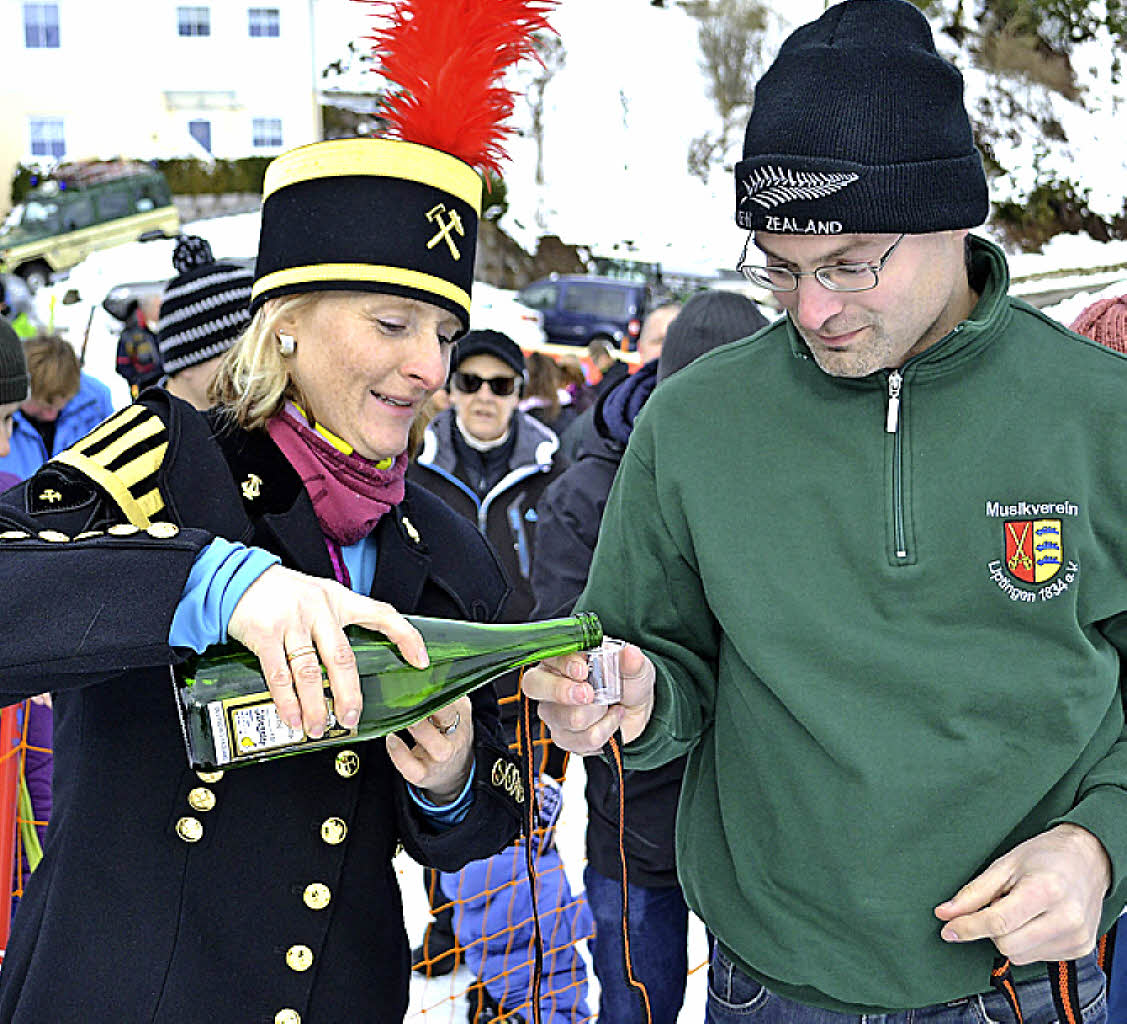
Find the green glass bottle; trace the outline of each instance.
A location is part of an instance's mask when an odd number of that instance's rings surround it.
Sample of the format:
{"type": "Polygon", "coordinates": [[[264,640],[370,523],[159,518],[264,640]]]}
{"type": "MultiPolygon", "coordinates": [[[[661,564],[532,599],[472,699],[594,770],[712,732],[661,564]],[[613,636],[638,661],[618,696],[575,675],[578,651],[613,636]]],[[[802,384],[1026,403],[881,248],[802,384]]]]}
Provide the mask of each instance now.
{"type": "Polygon", "coordinates": [[[357,662],[363,698],[362,718],[349,730],[334,719],[331,693],[322,667],[329,718],[324,736],[313,740],[300,729],[292,729],[279,717],[255,656],[236,642],[213,648],[179,666],[175,672],[177,703],[191,767],[212,770],[385,735],[417,722],[506,672],[550,657],[598,647],[602,640],[602,628],[595,614],[582,612],[574,617],[521,624],[480,624],[461,621],[407,616],[426,643],[430,664],[425,670],[412,667],[383,635],[357,626],[345,627],[357,662]]]}

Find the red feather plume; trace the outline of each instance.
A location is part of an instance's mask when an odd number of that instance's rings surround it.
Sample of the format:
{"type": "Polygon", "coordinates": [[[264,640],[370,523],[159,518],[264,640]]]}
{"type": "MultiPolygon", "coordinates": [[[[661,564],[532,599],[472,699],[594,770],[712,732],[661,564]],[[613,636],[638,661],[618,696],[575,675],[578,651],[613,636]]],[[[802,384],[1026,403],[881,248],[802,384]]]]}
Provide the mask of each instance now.
{"type": "Polygon", "coordinates": [[[551,29],[546,19],[559,0],[358,0],[373,5],[378,27],[369,36],[381,64],[380,73],[401,90],[388,100],[381,114],[391,125],[388,135],[441,150],[484,172],[500,176],[500,163],[508,157],[501,142],[513,131],[504,123],[512,112],[516,93],[499,84],[507,68],[529,55],[538,58],[533,41],[533,32],[551,29]]]}

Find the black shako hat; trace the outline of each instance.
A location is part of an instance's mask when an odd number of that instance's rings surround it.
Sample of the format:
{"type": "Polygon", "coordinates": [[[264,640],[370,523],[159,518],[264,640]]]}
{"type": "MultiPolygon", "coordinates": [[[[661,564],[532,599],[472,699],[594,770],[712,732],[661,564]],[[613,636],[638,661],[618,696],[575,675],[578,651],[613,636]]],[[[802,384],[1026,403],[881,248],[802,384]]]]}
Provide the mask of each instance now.
{"type": "Polygon", "coordinates": [[[745,136],[743,159],[736,165],[737,223],[742,228],[785,234],[926,233],[972,227],[984,223],[989,211],[986,177],[963,100],[963,81],[957,69],[938,55],[927,19],[907,0],[845,0],[790,35],[758,83],[745,136]]]}
{"type": "Polygon", "coordinates": [[[473,167],[444,152],[405,140],[352,138],[315,143],[291,150],[272,161],[266,170],[256,275],[250,307],[253,314],[268,298],[314,291],[339,290],[390,293],[431,303],[455,315],[467,331],[483,182],[473,167]]]}

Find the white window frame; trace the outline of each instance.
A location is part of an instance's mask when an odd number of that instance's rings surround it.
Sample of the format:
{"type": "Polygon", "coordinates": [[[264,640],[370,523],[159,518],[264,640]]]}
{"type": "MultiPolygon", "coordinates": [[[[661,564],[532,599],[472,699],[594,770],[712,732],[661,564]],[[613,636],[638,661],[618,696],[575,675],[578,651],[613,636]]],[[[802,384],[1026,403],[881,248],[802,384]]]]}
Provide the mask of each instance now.
{"type": "Polygon", "coordinates": [[[28,117],[29,153],[37,160],[60,160],[66,155],[65,128],[64,117],[43,115],[32,115],[28,117]]]}
{"type": "Polygon", "coordinates": [[[180,5],[176,7],[177,25],[177,33],[180,38],[206,38],[211,36],[211,7],[206,5],[180,5]]]}
{"type": "Polygon", "coordinates": [[[279,117],[253,117],[252,122],[252,148],[257,149],[277,149],[283,147],[283,120],[279,117]]]}
{"type": "Polygon", "coordinates": [[[280,38],[280,8],[274,7],[248,7],[248,32],[250,38],[280,38]]]}
{"type": "Polygon", "coordinates": [[[59,4],[50,2],[24,2],[23,7],[24,42],[26,49],[60,49],[60,29],[59,4]],[[31,15],[36,15],[33,22],[31,15]]]}

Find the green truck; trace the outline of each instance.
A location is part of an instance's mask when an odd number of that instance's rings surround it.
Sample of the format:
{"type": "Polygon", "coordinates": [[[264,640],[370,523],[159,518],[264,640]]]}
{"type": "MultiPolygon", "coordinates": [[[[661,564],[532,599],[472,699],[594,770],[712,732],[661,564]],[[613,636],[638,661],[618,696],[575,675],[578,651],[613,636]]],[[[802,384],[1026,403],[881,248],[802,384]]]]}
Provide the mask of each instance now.
{"type": "Polygon", "coordinates": [[[33,291],[50,281],[53,274],[73,267],[92,252],[132,241],[149,231],[161,231],[175,235],[179,230],[179,218],[165,177],[146,164],[114,161],[60,165],[42,185],[27,194],[9,213],[0,229],[0,270],[20,275],[33,291]]]}

